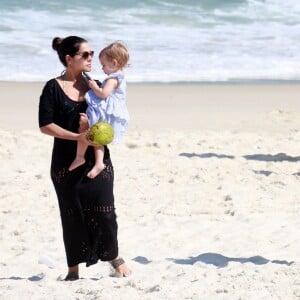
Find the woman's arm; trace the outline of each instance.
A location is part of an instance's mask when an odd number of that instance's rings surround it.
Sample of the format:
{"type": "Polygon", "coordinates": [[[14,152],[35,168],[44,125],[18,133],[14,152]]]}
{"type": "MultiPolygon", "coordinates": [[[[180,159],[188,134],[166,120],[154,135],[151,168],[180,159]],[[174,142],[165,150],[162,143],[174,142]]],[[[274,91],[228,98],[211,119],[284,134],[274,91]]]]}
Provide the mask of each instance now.
{"type": "Polygon", "coordinates": [[[89,87],[93,90],[97,97],[104,99],[108,97],[112,92],[113,90],[117,88],[118,84],[118,80],[115,78],[111,78],[107,80],[104,87],[102,88],[100,88],[94,80],[89,80],[89,87]]]}
{"type": "Polygon", "coordinates": [[[44,126],[40,127],[40,131],[43,133],[57,138],[71,140],[77,141],[83,143],[87,145],[91,145],[86,138],[86,133],[75,133],[65,129],[61,127],[54,123],[51,123],[44,126]]]}

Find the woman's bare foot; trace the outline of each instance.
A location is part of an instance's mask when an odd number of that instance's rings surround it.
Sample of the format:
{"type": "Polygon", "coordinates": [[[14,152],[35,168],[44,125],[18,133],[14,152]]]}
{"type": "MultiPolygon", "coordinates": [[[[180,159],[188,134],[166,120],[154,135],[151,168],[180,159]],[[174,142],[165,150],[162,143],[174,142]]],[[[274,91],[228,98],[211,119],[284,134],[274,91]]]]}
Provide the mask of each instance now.
{"type": "Polygon", "coordinates": [[[122,264],[122,265],[116,268],[115,271],[115,276],[120,277],[129,277],[132,273],[131,269],[128,268],[126,264],[122,264]]]}
{"type": "Polygon", "coordinates": [[[87,177],[91,178],[92,179],[94,178],[104,170],[106,166],[107,165],[104,164],[100,165],[96,165],[87,173],[87,177]]]}
{"type": "Polygon", "coordinates": [[[114,276],[119,277],[129,277],[132,273],[131,269],[127,266],[123,258],[119,257],[118,256],[115,260],[111,261],[111,265],[112,265],[115,271],[115,272],[114,276]]]}
{"type": "Polygon", "coordinates": [[[74,281],[79,279],[79,269],[78,265],[76,265],[72,267],[69,267],[68,273],[65,279],[65,281],[74,281]]]}
{"type": "Polygon", "coordinates": [[[85,159],[80,157],[81,158],[75,158],[75,159],[72,163],[68,169],[70,171],[71,171],[80,166],[84,164],[85,163],[85,159]]]}

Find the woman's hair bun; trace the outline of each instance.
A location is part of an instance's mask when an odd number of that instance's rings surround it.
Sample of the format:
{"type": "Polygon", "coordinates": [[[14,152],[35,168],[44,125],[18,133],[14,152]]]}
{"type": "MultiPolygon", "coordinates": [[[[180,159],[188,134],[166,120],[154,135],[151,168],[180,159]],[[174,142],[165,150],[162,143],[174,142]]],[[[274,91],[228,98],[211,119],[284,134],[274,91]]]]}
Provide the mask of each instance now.
{"type": "Polygon", "coordinates": [[[63,40],[63,38],[57,37],[55,37],[52,41],[52,48],[56,51],[57,51],[63,40]]]}

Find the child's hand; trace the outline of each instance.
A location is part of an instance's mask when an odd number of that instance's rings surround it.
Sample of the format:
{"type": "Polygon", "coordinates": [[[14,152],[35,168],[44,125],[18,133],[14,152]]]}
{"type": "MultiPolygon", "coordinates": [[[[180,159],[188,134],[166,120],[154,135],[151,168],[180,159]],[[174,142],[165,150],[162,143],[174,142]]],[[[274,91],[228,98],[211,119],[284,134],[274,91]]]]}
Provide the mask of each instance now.
{"type": "Polygon", "coordinates": [[[86,114],[84,113],[80,113],[79,126],[79,133],[82,133],[88,130],[89,128],[88,118],[86,114]]]}
{"type": "Polygon", "coordinates": [[[97,85],[96,81],[91,79],[91,80],[88,81],[89,87],[93,90],[98,90],[99,88],[98,83],[97,85]]]}

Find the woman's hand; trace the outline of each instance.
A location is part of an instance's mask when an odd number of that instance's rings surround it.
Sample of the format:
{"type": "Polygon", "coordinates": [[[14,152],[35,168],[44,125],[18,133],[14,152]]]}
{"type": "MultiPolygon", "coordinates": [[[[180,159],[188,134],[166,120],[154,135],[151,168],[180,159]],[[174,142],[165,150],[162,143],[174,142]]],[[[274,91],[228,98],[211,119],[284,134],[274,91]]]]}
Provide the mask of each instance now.
{"type": "Polygon", "coordinates": [[[88,146],[98,147],[100,146],[99,144],[95,144],[90,141],[87,136],[87,132],[83,132],[83,133],[78,134],[77,139],[77,141],[88,146]]]}
{"type": "Polygon", "coordinates": [[[81,133],[86,132],[89,128],[88,118],[86,114],[84,113],[80,113],[79,128],[79,133],[81,133]]]}
{"type": "Polygon", "coordinates": [[[86,133],[87,132],[82,132],[84,133],[80,133],[77,138],[77,141],[85,145],[90,146],[91,146],[91,144],[87,138],[86,133]]]}

